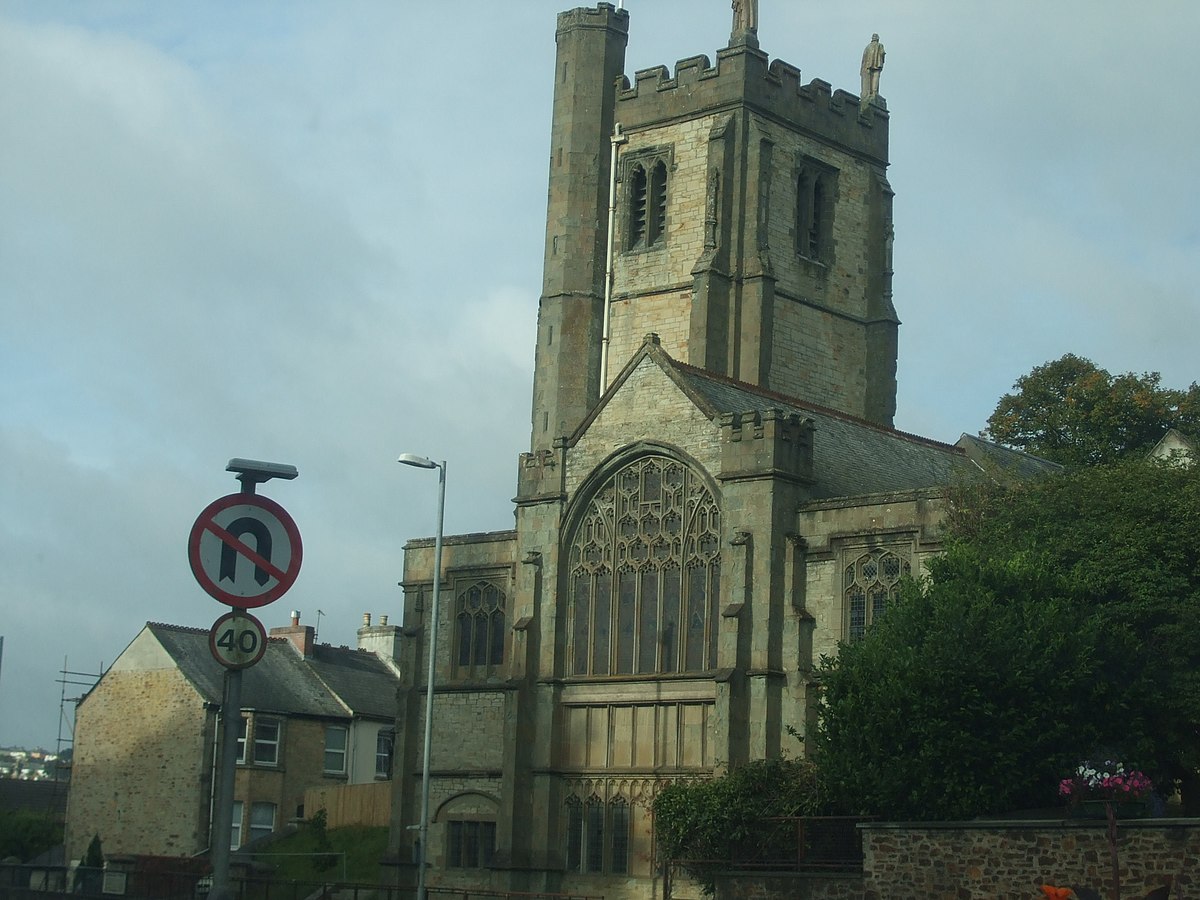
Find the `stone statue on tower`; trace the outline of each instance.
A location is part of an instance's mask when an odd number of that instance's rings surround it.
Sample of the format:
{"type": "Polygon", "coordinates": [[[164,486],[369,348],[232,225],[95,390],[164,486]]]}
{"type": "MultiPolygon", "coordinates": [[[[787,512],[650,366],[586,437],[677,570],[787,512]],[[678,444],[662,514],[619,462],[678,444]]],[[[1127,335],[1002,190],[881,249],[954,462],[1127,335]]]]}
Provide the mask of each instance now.
{"type": "Polygon", "coordinates": [[[860,72],[862,84],[860,99],[865,102],[878,96],[879,92],[880,75],[884,64],[885,52],[884,46],[880,43],[878,34],[873,34],[869,43],[864,50],[860,72]]]}
{"type": "Polygon", "coordinates": [[[757,46],[758,8],[758,0],[732,0],[733,22],[730,45],[747,44],[757,46]]]}

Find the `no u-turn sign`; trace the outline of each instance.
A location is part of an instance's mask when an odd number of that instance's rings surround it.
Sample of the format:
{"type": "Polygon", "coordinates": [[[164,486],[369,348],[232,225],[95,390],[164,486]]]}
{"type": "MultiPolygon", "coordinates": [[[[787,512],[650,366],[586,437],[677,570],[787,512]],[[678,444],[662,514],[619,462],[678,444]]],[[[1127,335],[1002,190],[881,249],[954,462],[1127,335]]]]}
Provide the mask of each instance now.
{"type": "Polygon", "coordinates": [[[246,609],[263,606],[281,597],[294,583],[302,561],[302,547],[299,532],[291,516],[276,502],[257,494],[239,493],[223,497],[213,502],[201,512],[190,533],[188,545],[189,559],[194,575],[203,589],[216,599],[231,606],[246,609]]]}

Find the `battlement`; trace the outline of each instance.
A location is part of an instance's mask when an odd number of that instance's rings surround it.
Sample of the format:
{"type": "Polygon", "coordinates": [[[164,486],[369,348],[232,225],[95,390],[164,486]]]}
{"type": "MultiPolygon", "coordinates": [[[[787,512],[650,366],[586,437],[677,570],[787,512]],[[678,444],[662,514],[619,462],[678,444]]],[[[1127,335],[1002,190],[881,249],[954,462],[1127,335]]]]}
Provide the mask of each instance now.
{"type": "Polygon", "coordinates": [[[725,414],[720,417],[721,440],[721,470],[719,478],[723,481],[771,477],[778,477],[797,482],[811,483],[813,479],[813,420],[777,409],[725,414]]]}
{"type": "Polygon", "coordinates": [[[762,115],[825,138],[886,165],[888,148],[888,113],[884,101],[879,98],[862,105],[858,97],[817,78],[803,85],[799,69],[781,60],[769,61],[767,54],[746,45],[718,50],[715,67],[704,54],[677,61],[673,77],[663,65],[637,71],[631,81],[624,77],[617,94],[616,118],[626,131],[730,109],[743,105],[762,115]]]}
{"type": "Polygon", "coordinates": [[[565,441],[559,440],[555,442],[555,448],[520,454],[518,473],[517,495],[514,499],[518,505],[543,502],[547,500],[560,499],[564,491],[563,483],[564,471],[562,455],[565,448],[565,441]]]}
{"type": "Polygon", "coordinates": [[[628,33],[629,15],[627,10],[615,8],[611,3],[599,2],[595,8],[585,7],[573,9],[559,13],[557,20],[557,33],[576,28],[611,28],[623,33],[628,33]]]}

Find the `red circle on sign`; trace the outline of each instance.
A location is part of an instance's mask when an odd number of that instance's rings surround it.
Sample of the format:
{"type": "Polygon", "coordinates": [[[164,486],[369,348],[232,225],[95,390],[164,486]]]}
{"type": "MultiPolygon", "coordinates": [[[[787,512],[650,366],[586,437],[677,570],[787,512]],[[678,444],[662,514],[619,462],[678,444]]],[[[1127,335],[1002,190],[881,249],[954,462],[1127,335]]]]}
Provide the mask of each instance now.
{"type": "Polygon", "coordinates": [[[261,622],[255,616],[240,610],[234,610],[219,617],[210,630],[209,639],[210,650],[214,658],[222,665],[230,669],[243,669],[254,665],[264,657],[267,645],[267,635],[261,622]],[[255,646],[248,657],[242,642],[244,633],[254,634],[255,646]]]}
{"type": "Polygon", "coordinates": [[[282,596],[295,582],[302,560],[302,546],[299,531],[290,515],[275,501],[257,494],[237,493],[220,498],[207,506],[199,515],[189,535],[188,552],[192,571],[201,587],[211,596],[225,604],[244,609],[256,608],[270,603],[282,596]],[[233,506],[246,506],[247,514],[237,521],[247,524],[245,529],[258,535],[257,545],[253,548],[216,522],[217,515],[233,506]],[[227,577],[232,581],[239,565],[254,566],[256,582],[262,586],[262,592],[235,593],[221,587],[219,583],[227,577]],[[271,557],[278,558],[284,554],[274,552],[274,536],[281,537],[286,544],[287,560],[284,569],[272,564],[271,557]],[[264,535],[272,538],[265,548],[264,535]],[[214,559],[214,549],[219,549],[219,558],[214,559]],[[219,541],[219,548],[214,548],[213,540],[219,541]]]}

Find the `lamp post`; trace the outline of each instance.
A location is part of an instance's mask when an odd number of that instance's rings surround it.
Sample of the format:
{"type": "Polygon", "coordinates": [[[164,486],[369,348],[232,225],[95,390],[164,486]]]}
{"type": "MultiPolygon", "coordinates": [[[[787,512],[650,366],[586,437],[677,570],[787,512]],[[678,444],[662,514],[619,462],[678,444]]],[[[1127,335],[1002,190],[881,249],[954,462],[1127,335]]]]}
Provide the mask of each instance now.
{"type": "Polygon", "coordinates": [[[422,773],[422,791],[419,830],[418,881],[416,900],[426,900],[426,878],[429,816],[431,743],[436,644],[440,609],[440,594],[446,472],[446,461],[438,462],[414,454],[404,453],[397,459],[399,463],[420,468],[439,470],[439,486],[437,524],[435,543],[432,606],[429,627],[427,676],[422,773]]]}

